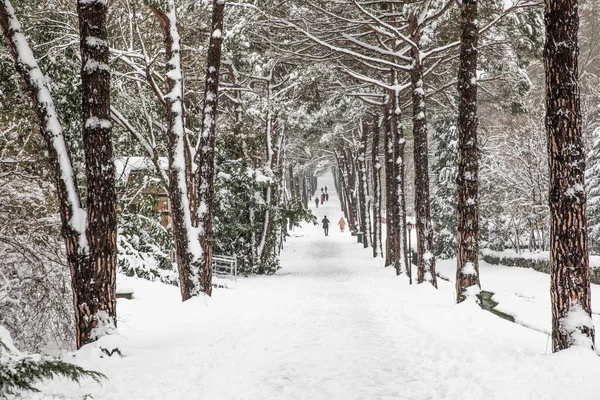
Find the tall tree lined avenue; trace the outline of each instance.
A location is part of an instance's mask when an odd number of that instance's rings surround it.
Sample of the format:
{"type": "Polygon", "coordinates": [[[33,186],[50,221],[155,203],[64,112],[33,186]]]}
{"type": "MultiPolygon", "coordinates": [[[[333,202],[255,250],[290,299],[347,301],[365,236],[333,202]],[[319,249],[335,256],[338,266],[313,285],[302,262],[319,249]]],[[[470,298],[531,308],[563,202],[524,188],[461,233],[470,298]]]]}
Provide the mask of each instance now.
{"type": "Polygon", "coordinates": [[[390,277],[390,287],[427,300],[450,290],[459,312],[475,302],[487,308],[488,263],[537,267],[539,259],[550,265],[551,335],[554,352],[576,346],[595,349],[590,283],[600,283],[596,258],[600,245],[600,107],[600,0],[410,0],[263,1],[247,0],[0,0],[0,189],[0,333],[30,353],[56,346],[48,339],[60,337],[60,349],[117,342],[117,279],[139,278],[177,287],[186,308],[232,284],[226,275],[261,275],[260,282],[289,265],[281,254],[300,237],[295,230],[308,227],[319,234],[323,259],[338,258],[337,240],[347,240],[390,277]],[[341,227],[324,236],[318,226],[324,215],[341,227]]]}

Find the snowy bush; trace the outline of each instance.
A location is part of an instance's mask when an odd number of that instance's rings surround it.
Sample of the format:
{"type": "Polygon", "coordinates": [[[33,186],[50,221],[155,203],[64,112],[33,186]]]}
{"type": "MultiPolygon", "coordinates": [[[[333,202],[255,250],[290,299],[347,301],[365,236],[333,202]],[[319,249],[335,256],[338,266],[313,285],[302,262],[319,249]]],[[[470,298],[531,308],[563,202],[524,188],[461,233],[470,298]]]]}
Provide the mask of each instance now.
{"type": "Polygon", "coordinates": [[[57,376],[62,376],[79,383],[83,378],[90,378],[99,383],[105,376],[98,372],[86,370],[78,366],[64,362],[60,360],[44,356],[24,354],[17,350],[13,343],[10,335],[8,331],[4,326],[0,325],[0,398],[8,398],[9,395],[16,395],[26,392],[40,392],[34,385],[38,381],[45,379],[52,379],[57,376]]]}
{"type": "Polygon", "coordinates": [[[47,183],[47,177],[37,175],[32,164],[26,162],[1,175],[0,186],[4,187],[0,195],[0,284],[0,321],[11,333],[18,346],[26,350],[39,351],[47,346],[69,348],[73,346],[73,321],[72,300],[69,271],[64,262],[63,241],[59,233],[60,221],[47,197],[54,188],[47,183]]]}
{"type": "Polygon", "coordinates": [[[119,206],[123,210],[120,214],[119,218],[117,240],[117,259],[119,272],[129,276],[133,276],[174,285],[178,285],[178,277],[173,265],[172,257],[173,243],[171,230],[161,225],[160,219],[162,215],[156,208],[159,197],[160,189],[156,181],[145,176],[141,177],[132,175],[125,186],[120,188],[119,206]]]}

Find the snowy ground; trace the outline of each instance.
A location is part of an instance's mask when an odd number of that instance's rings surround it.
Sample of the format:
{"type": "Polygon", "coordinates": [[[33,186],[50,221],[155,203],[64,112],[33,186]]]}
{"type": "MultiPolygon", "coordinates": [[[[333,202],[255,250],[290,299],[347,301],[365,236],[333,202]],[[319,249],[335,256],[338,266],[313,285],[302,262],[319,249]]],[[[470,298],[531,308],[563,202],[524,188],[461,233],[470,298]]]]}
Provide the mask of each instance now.
{"type": "MultiPolygon", "coordinates": [[[[346,231],[343,235],[335,225],[341,215],[331,176],[325,176],[318,184],[330,188],[330,201],[315,211],[320,220],[325,213],[333,223],[328,238],[319,226],[306,226],[293,232],[282,254],[282,269],[276,276],[239,278],[235,288],[216,290],[212,298],[196,299],[180,304],[178,288],[120,276],[120,284],[135,289],[135,300],[118,300],[120,337],[107,338],[100,346],[119,345],[124,357],[100,358],[98,347],[83,348],[73,359],[79,364],[105,373],[110,379],[101,386],[88,381],[78,385],[57,380],[41,386],[46,393],[32,398],[81,399],[88,393],[95,399],[428,399],[598,399],[600,395],[600,359],[593,351],[577,348],[551,355],[547,333],[550,321],[549,276],[533,271],[482,265],[482,288],[495,292],[501,308],[535,330],[505,321],[471,303],[454,305],[454,284],[440,280],[438,291],[427,285],[409,286],[405,276],[397,277],[346,231]]],[[[442,275],[453,277],[454,262],[441,262],[439,270],[442,275]]],[[[594,287],[594,308],[600,310],[598,289],[594,287]]]]}

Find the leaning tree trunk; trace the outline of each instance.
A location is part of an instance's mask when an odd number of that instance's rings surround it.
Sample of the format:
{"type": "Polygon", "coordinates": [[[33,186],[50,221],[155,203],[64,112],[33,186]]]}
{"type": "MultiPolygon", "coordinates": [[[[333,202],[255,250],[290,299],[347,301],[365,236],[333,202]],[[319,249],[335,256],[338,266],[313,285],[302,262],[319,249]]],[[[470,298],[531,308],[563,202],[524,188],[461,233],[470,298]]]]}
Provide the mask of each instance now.
{"type": "MultiPolygon", "coordinates": [[[[63,127],[61,123],[50,92],[47,81],[40,69],[29,46],[9,0],[0,0],[0,27],[6,39],[15,62],[16,70],[21,76],[29,93],[38,118],[41,134],[46,143],[50,167],[54,176],[62,225],[62,234],[64,239],[68,266],[71,272],[76,328],[76,344],[77,348],[94,340],[104,333],[110,333],[110,329],[102,333],[102,324],[112,317],[112,323],[116,323],[114,312],[114,300],[109,293],[107,298],[106,293],[111,291],[110,282],[103,282],[108,285],[97,294],[98,287],[89,280],[93,276],[90,253],[90,244],[86,235],[86,212],[81,206],[75,173],[73,169],[69,150],[66,144],[63,127]],[[82,285],[86,286],[90,295],[96,295],[96,300],[92,304],[93,308],[87,308],[82,302],[86,300],[81,294],[82,285]],[[108,302],[106,305],[99,304],[100,300],[108,302]],[[112,314],[104,310],[112,309],[112,314]]],[[[96,243],[95,237],[92,243],[96,243]]],[[[109,234],[107,239],[111,239],[109,234]]]]}
{"type": "Polygon", "coordinates": [[[80,272],[72,283],[76,305],[76,321],[79,325],[77,342],[79,346],[94,341],[104,332],[116,329],[116,210],[115,169],[112,149],[110,113],[110,70],[108,65],[109,55],[106,26],[108,7],[107,2],[79,0],[77,7],[79,19],[80,47],[82,65],[81,74],[83,137],[83,147],[85,156],[87,188],[87,239],[90,251],[90,262],[89,269],[80,272]]]}
{"type": "MultiPolygon", "coordinates": [[[[411,74],[413,117],[414,156],[415,172],[415,198],[417,245],[417,283],[428,281],[437,289],[437,281],[435,271],[435,262],[433,244],[433,232],[430,213],[428,154],[427,128],[425,98],[423,82],[423,67],[420,52],[414,49],[412,50],[413,64],[411,74]]],[[[412,38],[415,43],[419,43],[418,28],[412,38]]]]}
{"type": "Polygon", "coordinates": [[[373,199],[373,236],[372,240],[373,250],[373,257],[383,256],[382,245],[381,207],[381,172],[382,166],[379,157],[379,145],[380,127],[382,120],[377,114],[374,118],[371,160],[372,158],[373,199]]]}
{"type": "Polygon", "coordinates": [[[457,180],[458,236],[456,288],[457,304],[466,299],[467,288],[474,286],[480,287],[478,257],[478,235],[479,231],[478,216],[478,173],[477,134],[478,117],[477,112],[477,83],[476,79],[477,65],[478,28],[477,19],[478,0],[464,0],[461,7],[462,25],[462,30],[459,73],[458,78],[459,105],[458,128],[458,149],[459,155],[457,180]]]}
{"type": "Polygon", "coordinates": [[[157,4],[151,4],[151,8],[158,20],[162,29],[164,37],[166,58],[166,71],[165,76],[168,92],[165,97],[166,103],[169,174],[169,195],[171,203],[171,212],[181,296],[183,302],[203,291],[199,284],[198,273],[201,267],[201,250],[198,240],[197,230],[192,224],[192,219],[186,175],[185,149],[186,145],[184,129],[183,106],[183,78],[181,66],[179,36],[177,31],[174,0],[169,0],[164,11],[157,4]]]}
{"type": "Polygon", "coordinates": [[[368,248],[370,245],[370,219],[367,200],[367,183],[366,160],[367,138],[368,125],[365,121],[363,124],[358,150],[357,164],[358,188],[360,219],[360,227],[363,234],[363,244],[364,248],[368,248]]]}
{"type": "Polygon", "coordinates": [[[208,295],[212,294],[212,264],[213,230],[214,168],[215,138],[221,56],[223,23],[225,0],[213,0],[212,19],[212,26],[207,57],[207,67],[205,73],[205,87],[201,129],[198,148],[196,155],[196,162],[198,166],[196,179],[197,185],[198,207],[196,217],[199,233],[199,239],[202,250],[199,276],[200,290],[208,295]]]}
{"type": "Polygon", "coordinates": [[[594,326],[591,317],[591,304],[589,260],[587,249],[586,213],[586,195],[584,183],[585,163],[585,154],[581,129],[580,93],[578,78],[578,32],[579,22],[577,0],[545,0],[546,41],[544,55],[546,78],[546,123],[550,179],[550,253],[553,351],[556,352],[577,345],[594,348],[594,326]]]}
{"type": "MultiPolygon", "coordinates": [[[[400,257],[399,251],[400,245],[400,235],[398,223],[397,210],[398,189],[396,172],[397,172],[395,161],[396,159],[394,138],[395,126],[394,112],[388,107],[386,107],[385,116],[385,133],[384,137],[385,143],[384,153],[385,161],[386,191],[386,245],[385,266],[392,266],[397,267],[400,257]]],[[[397,268],[395,272],[399,273],[397,268]]]]}

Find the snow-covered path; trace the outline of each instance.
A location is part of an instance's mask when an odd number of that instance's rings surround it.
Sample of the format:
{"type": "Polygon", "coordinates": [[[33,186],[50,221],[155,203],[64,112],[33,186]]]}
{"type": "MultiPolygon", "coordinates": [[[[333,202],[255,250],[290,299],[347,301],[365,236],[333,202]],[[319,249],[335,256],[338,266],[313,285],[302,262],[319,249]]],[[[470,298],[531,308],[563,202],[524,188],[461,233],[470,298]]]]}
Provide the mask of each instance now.
{"type": "Polygon", "coordinates": [[[80,387],[62,382],[51,382],[43,388],[50,393],[76,399],[90,393],[94,399],[481,399],[544,399],[563,398],[596,399],[600,396],[600,359],[590,351],[575,348],[555,355],[547,354],[547,335],[500,319],[472,304],[454,305],[453,284],[441,280],[439,291],[425,285],[408,286],[405,276],[397,277],[347,232],[341,233],[335,224],[341,215],[330,174],[319,180],[319,187],[328,186],[330,201],[314,211],[320,220],[325,214],[332,222],[329,238],[324,236],[321,226],[307,226],[293,231],[282,253],[282,269],[277,275],[239,278],[236,289],[215,291],[213,298],[197,299],[181,304],[177,288],[120,276],[122,282],[135,288],[135,300],[119,300],[120,338],[107,338],[119,345],[126,357],[98,358],[98,349],[85,349],[76,356],[77,363],[106,373],[110,380],[102,386],[87,382],[80,387]]]}

